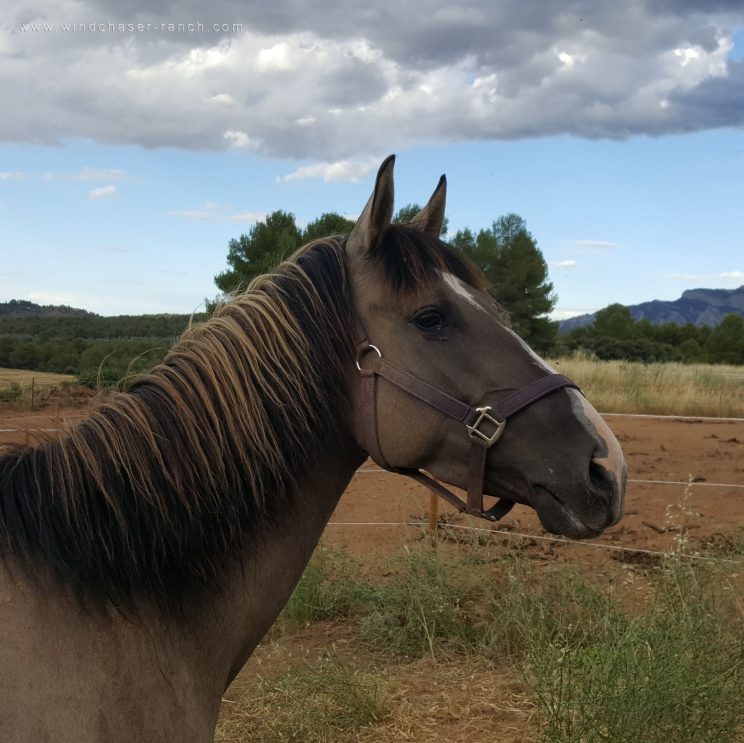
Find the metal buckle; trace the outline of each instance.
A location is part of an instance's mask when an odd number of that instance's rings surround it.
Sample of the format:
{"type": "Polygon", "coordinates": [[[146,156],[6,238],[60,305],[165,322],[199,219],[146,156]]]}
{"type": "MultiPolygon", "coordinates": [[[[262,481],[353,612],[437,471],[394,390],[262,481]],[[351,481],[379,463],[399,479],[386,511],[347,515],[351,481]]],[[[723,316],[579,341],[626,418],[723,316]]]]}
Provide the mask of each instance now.
{"type": "Polygon", "coordinates": [[[475,438],[485,442],[485,447],[489,448],[499,440],[504,431],[506,423],[506,419],[499,421],[490,414],[491,406],[485,406],[476,408],[480,414],[472,426],[466,424],[468,434],[471,438],[475,438]],[[480,430],[479,426],[485,421],[496,427],[495,431],[490,435],[480,430]]]}
{"type": "Polygon", "coordinates": [[[378,357],[382,359],[382,354],[378,347],[372,344],[368,344],[357,353],[356,361],[355,361],[357,369],[361,372],[362,368],[360,362],[361,357],[371,350],[377,353],[378,357]]]}

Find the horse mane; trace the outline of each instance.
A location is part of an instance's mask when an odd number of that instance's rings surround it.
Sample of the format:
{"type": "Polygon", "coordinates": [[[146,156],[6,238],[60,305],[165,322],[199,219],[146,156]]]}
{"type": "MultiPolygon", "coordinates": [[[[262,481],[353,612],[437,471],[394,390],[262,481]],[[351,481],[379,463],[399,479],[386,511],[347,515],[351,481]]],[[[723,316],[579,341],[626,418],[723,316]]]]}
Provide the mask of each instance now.
{"type": "Polygon", "coordinates": [[[348,407],[345,376],[352,363],[352,317],[341,243],[331,239],[306,246],[271,274],[255,279],[246,291],[220,307],[211,319],[187,330],[158,367],[135,382],[129,390],[102,399],[96,412],[53,442],[11,450],[0,457],[0,556],[11,557],[31,574],[42,563],[86,596],[128,608],[134,597],[145,596],[171,614],[218,579],[223,559],[251,545],[265,525],[274,523],[293,495],[304,465],[318,446],[327,446],[327,436],[340,427],[348,407]]]}
{"type": "MultiPolygon", "coordinates": [[[[176,615],[218,581],[226,558],[258,547],[260,534],[279,521],[295,494],[306,463],[348,421],[347,374],[353,363],[354,310],[345,269],[343,240],[331,238],[306,245],[274,272],[255,279],[244,293],[234,296],[208,320],[187,330],[160,364],[123,391],[99,399],[96,412],[54,441],[30,447],[10,447],[0,458],[0,557],[10,558],[31,576],[42,565],[84,597],[125,609],[133,607],[135,598],[149,598],[168,615],[176,615]]],[[[447,270],[475,287],[483,283],[476,269],[448,246],[404,225],[390,225],[371,256],[394,291],[405,292],[429,283],[447,270]]]]}

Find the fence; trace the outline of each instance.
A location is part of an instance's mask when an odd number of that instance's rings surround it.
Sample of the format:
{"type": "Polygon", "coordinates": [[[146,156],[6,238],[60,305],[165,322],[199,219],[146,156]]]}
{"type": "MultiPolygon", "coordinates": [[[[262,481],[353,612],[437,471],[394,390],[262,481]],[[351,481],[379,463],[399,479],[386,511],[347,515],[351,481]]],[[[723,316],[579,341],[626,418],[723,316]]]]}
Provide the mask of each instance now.
{"type": "MultiPolygon", "coordinates": [[[[439,497],[431,493],[427,520],[391,522],[385,521],[364,522],[330,521],[327,526],[337,528],[411,527],[426,528],[431,534],[437,530],[455,530],[521,539],[526,539],[561,544],[569,544],[591,549],[600,549],[608,551],[643,554],[661,557],[668,556],[668,552],[657,550],[598,542],[590,540],[578,540],[542,534],[524,533],[492,527],[478,527],[440,522],[439,516],[439,497]]],[[[59,405],[57,403],[52,416],[3,417],[6,421],[18,420],[23,422],[52,418],[52,427],[0,427],[0,434],[24,433],[25,443],[29,443],[34,432],[46,434],[64,431],[64,422],[60,415],[59,405]]],[[[744,491],[744,483],[721,483],[717,482],[629,478],[627,482],[633,484],[695,488],[726,488],[737,492],[744,491]]],[[[602,413],[607,417],[650,418],[689,421],[711,421],[744,423],[744,418],[713,418],[702,416],[644,415],[617,413],[602,413]]],[[[684,553],[674,553],[683,559],[718,562],[744,565],[744,559],[739,560],[684,553]]],[[[359,468],[354,476],[389,475],[385,470],[375,466],[359,468]]]]}

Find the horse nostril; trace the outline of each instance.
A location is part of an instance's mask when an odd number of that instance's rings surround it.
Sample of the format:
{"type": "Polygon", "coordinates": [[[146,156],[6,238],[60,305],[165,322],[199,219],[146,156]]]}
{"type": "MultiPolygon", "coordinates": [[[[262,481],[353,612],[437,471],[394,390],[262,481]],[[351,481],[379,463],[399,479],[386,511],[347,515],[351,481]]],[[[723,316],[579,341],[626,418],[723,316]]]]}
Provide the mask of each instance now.
{"type": "Polygon", "coordinates": [[[589,470],[589,478],[593,488],[608,498],[612,498],[617,489],[618,485],[612,473],[601,464],[594,458],[590,461],[589,470]]]}

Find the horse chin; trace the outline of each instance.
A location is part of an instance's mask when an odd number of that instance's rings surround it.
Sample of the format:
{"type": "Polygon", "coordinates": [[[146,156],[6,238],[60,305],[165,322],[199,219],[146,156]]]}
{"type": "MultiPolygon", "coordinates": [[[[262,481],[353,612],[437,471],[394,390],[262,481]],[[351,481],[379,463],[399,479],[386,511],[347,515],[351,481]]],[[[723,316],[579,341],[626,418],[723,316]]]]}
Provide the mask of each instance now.
{"type": "Polygon", "coordinates": [[[535,509],[542,525],[548,532],[575,539],[587,539],[600,535],[604,529],[590,526],[577,516],[572,510],[559,500],[557,496],[549,490],[539,485],[533,485],[532,492],[531,504],[535,509]]]}

